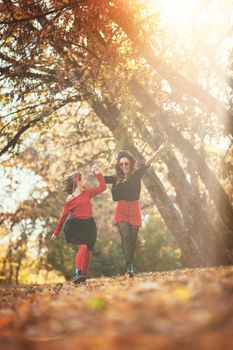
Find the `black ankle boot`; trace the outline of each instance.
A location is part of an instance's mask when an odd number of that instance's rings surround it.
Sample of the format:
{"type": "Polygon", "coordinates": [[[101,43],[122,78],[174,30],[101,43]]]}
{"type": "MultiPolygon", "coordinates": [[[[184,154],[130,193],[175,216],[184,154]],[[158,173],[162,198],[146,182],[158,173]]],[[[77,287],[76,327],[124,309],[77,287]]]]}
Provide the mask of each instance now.
{"type": "Polygon", "coordinates": [[[75,272],[72,282],[76,284],[86,281],[86,276],[84,273],[83,275],[81,269],[76,269],[75,272]]]}
{"type": "Polygon", "coordinates": [[[132,263],[131,263],[127,265],[127,269],[126,272],[131,279],[134,275],[134,272],[132,263]]]}

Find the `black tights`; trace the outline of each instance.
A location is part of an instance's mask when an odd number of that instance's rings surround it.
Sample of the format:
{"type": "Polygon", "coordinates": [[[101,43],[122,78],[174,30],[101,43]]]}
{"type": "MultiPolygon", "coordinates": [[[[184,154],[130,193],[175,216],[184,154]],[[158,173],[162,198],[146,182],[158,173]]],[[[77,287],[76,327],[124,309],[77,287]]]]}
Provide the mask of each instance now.
{"type": "Polygon", "coordinates": [[[139,227],[138,226],[134,226],[124,221],[119,221],[116,225],[118,229],[121,236],[121,242],[122,248],[126,262],[127,265],[132,263],[134,257],[136,246],[137,239],[139,227]]]}

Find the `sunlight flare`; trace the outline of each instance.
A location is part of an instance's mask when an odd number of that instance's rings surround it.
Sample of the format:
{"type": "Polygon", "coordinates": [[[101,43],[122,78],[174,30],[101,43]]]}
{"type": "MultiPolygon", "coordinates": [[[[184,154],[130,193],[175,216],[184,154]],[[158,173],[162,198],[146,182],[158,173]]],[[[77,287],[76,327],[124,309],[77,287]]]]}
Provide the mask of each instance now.
{"type": "Polygon", "coordinates": [[[195,12],[198,6],[198,1],[196,0],[188,0],[190,1],[184,0],[165,0],[161,1],[161,8],[162,10],[170,20],[176,24],[179,24],[185,22],[193,12],[195,12]]]}

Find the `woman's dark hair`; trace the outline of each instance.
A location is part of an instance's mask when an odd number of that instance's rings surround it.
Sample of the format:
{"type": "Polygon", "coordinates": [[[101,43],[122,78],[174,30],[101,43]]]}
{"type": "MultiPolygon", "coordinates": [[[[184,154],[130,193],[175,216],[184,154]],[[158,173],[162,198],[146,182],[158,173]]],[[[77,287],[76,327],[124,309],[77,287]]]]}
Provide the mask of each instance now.
{"type": "Polygon", "coordinates": [[[81,178],[81,173],[77,172],[76,172],[74,173],[73,173],[64,178],[63,182],[64,186],[64,191],[68,193],[68,194],[72,194],[74,191],[76,186],[75,185],[75,180],[77,183],[77,175],[80,182],[81,178]]]}
{"type": "Polygon", "coordinates": [[[116,172],[116,176],[118,179],[122,179],[124,176],[124,174],[119,164],[121,158],[127,158],[130,162],[130,173],[132,173],[135,169],[136,160],[133,155],[129,151],[125,150],[120,150],[117,157],[117,161],[115,166],[116,172]]]}

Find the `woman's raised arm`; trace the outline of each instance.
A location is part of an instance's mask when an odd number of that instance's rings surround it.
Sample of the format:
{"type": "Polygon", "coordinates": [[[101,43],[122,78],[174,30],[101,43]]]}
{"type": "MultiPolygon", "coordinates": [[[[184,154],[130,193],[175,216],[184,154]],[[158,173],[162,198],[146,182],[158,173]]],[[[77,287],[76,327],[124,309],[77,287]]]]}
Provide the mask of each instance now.
{"type": "Polygon", "coordinates": [[[163,149],[164,149],[167,143],[162,143],[157,149],[150,157],[146,159],[145,164],[146,167],[149,167],[154,159],[155,159],[159,152],[163,149]]]}

